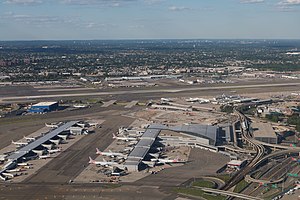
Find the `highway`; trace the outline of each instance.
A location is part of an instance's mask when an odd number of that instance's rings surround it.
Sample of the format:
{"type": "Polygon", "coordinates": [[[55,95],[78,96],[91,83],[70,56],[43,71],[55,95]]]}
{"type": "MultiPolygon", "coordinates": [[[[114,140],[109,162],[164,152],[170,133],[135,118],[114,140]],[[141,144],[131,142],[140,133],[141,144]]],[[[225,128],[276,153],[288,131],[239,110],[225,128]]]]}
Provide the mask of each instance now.
{"type": "Polygon", "coordinates": [[[83,93],[79,93],[57,94],[47,94],[43,95],[21,96],[9,96],[0,98],[0,102],[16,101],[21,100],[28,100],[44,98],[51,98],[72,97],[93,96],[97,96],[118,95],[141,94],[154,93],[178,93],[196,91],[216,90],[233,89],[237,89],[256,88],[273,87],[294,86],[300,86],[300,83],[276,83],[272,84],[260,84],[244,85],[240,85],[235,86],[233,85],[227,86],[223,86],[201,87],[186,87],[175,89],[160,89],[138,90],[133,90],[105,91],[93,92],[83,93]]]}
{"type": "Polygon", "coordinates": [[[232,192],[230,191],[226,191],[217,189],[205,188],[201,187],[201,190],[205,191],[203,192],[207,192],[211,193],[224,195],[228,196],[235,197],[247,200],[262,200],[261,198],[249,196],[244,194],[232,192]]]}
{"type": "Polygon", "coordinates": [[[258,162],[262,159],[265,153],[265,149],[263,145],[259,144],[256,143],[256,140],[253,140],[250,135],[248,129],[247,121],[244,115],[241,113],[235,110],[235,114],[236,114],[239,116],[241,123],[244,123],[244,127],[245,126],[242,131],[242,135],[243,137],[246,141],[247,142],[252,145],[254,149],[257,153],[247,166],[240,170],[240,172],[233,177],[225,186],[223,189],[226,190],[228,190],[234,186],[242,180],[243,180],[245,176],[253,170],[258,162]]]}
{"type": "MultiPolygon", "coordinates": [[[[245,141],[255,148],[256,154],[249,164],[244,168],[229,181],[222,189],[224,190],[228,190],[234,186],[238,183],[245,177],[247,182],[273,184],[282,182],[285,178],[285,174],[286,168],[289,164],[284,165],[286,166],[276,165],[270,169],[272,170],[266,173],[265,178],[267,179],[255,179],[250,176],[251,172],[257,168],[261,164],[269,159],[279,157],[283,155],[293,154],[297,154],[299,151],[299,147],[287,147],[279,145],[274,144],[276,145],[261,142],[254,139],[252,137],[250,134],[247,119],[243,114],[235,110],[235,114],[239,116],[241,122],[242,128],[242,135],[245,141]],[[265,156],[265,150],[264,146],[277,148],[279,150],[265,156]],[[274,181],[273,176],[275,179],[274,181]]],[[[260,187],[253,187],[248,186],[246,190],[245,189],[246,194],[255,196],[259,195],[258,191],[260,191],[260,187]]]]}

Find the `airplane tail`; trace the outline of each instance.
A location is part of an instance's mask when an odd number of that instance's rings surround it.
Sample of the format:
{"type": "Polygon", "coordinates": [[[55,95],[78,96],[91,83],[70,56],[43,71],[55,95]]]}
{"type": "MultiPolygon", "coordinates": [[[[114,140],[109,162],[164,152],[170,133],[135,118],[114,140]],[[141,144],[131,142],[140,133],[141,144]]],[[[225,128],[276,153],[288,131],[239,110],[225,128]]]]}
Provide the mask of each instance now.
{"type": "Polygon", "coordinates": [[[89,158],[89,162],[90,164],[94,163],[94,161],[90,156],[89,158]]]}
{"type": "Polygon", "coordinates": [[[178,156],[172,161],[175,162],[179,162],[179,156],[178,156]]]}
{"type": "Polygon", "coordinates": [[[102,153],[97,147],[96,150],[96,154],[102,155],[102,153]]]}
{"type": "Polygon", "coordinates": [[[117,138],[115,134],[113,132],[113,139],[116,139],[117,138]]]}

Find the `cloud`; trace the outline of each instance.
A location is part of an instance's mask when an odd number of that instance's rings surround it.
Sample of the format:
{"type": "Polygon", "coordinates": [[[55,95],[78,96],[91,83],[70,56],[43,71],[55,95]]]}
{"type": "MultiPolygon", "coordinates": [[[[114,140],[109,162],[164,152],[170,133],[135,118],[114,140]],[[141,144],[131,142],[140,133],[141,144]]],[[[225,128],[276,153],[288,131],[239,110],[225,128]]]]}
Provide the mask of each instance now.
{"type": "Polygon", "coordinates": [[[300,0],[283,0],[279,2],[278,5],[291,5],[289,6],[296,5],[300,5],[300,0]]]}
{"type": "Polygon", "coordinates": [[[261,3],[265,2],[265,0],[240,0],[240,3],[247,4],[252,4],[261,3]]]}
{"type": "Polygon", "coordinates": [[[67,24],[74,23],[76,18],[74,17],[70,18],[64,17],[55,16],[41,15],[38,16],[25,14],[16,14],[12,12],[8,12],[0,16],[0,20],[3,20],[7,22],[13,22],[17,23],[28,24],[38,26],[44,26],[52,24],[67,24]]]}
{"type": "Polygon", "coordinates": [[[186,7],[182,6],[180,7],[176,6],[172,6],[167,9],[170,11],[180,11],[191,10],[191,8],[186,7]]]}
{"type": "Polygon", "coordinates": [[[163,2],[166,0],[144,0],[144,3],[149,5],[158,4],[163,2]]]}
{"type": "Polygon", "coordinates": [[[60,0],[61,3],[69,5],[80,5],[84,6],[93,5],[107,6],[118,7],[126,3],[128,3],[137,1],[139,0],[60,0]]]}
{"type": "Polygon", "coordinates": [[[12,4],[27,5],[31,5],[40,4],[44,2],[41,0],[7,0],[2,3],[8,4],[12,4]]]}
{"type": "Polygon", "coordinates": [[[276,7],[276,10],[282,12],[295,12],[296,10],[294,7],[290,6],[282,5],[280,5],[276,7]]]}
{"type": "Polygon", "coordinates": [[[77,24],[79,28],[83,28],[81,27],[88,29],[93,29],[106,30],[113,27],[117,27],[116,26],[115,24],[101,23],[92,22],[88,22],[86,23],[85,22],[77,24]]]}

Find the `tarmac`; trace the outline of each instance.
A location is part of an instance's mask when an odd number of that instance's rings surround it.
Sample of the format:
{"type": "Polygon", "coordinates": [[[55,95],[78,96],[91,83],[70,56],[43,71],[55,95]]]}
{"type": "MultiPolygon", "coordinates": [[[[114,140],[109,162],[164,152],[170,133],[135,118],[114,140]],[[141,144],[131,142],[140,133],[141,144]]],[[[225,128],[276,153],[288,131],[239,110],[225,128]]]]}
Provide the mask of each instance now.
{"type": "Polygon", "coordinates": [[[193,178],[197,178],[203,176],[216,175],[216,171],[226,164],[229,160],[229,157],[225,156],[221,154],[199,149],[197,148],[193,148],[190,153],[189,162],[181,166],[175,167],[167,168],[161,171],[156,174],[152,174],[133,183],[133,185],[140,186],[167,186],[169,187],[174,186],[178,186],[182,184],[189,179],[193,178]]]}
{"type": "Polygon", "coordinates": [[[26,183],[33,183],[46,182],[62,184],[74,179],[83,171],[88,163],[88,157],[95,152],[96,148],[102,149],[106,149],[113,141],[112,134],[117,131],[118,127],[125,126],[125,127],[132,123],[133,119],[121,116],[107,116],[106,121],[101,124],[102,128],[95,129],[95,133],[87,135],[73,145],[39,170],[38,172],[24,181],[26,183]]]}

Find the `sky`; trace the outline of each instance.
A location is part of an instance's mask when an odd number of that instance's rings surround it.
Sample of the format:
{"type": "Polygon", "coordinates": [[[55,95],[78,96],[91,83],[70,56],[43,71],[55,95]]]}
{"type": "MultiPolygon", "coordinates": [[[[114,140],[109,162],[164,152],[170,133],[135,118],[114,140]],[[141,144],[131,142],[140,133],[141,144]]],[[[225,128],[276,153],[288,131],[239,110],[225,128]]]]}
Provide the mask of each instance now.
{"type": "Polygon", "coordinates": [[[102,39],[300,39],[300,0],[0,0],[0,40],[79,40],[102,39]]]}

